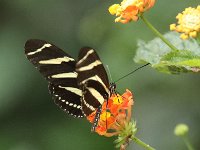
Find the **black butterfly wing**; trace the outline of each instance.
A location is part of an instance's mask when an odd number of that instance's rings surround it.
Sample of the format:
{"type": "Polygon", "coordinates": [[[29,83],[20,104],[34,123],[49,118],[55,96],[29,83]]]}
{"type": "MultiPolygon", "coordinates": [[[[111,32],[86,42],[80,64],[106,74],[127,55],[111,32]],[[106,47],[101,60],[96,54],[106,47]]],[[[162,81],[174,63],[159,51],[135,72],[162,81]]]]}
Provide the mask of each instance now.
{"type": "Polygon", "coordinates": [[[77,80],[83,92],[82,103],[82,110],[87,117],[90,114],[98,108],[103,104],[104,100],[108,98],[110,94],[109,89],[109,83],[107,74],[103,65],[97,53],[93,49],[88,47],[85,47],[80,50],[77,64],[76,65],[76,70],[78,74],[77,80]]]}
{"type": "Polygon", "coordinates": [[[75,117],[83,117],[81,102],[82,92],[79,88],[78,84],[77,83],[77,73],[75,70],[76,61],[69,55],[54,45],[42,40],[35,39],[31,39],[26,42],[25,47],[25,53],[28,59],[39,71],[45,78],[49,83],[49,90],[53,97],[56,104],[63,110],[69,114],[75,117]]]}

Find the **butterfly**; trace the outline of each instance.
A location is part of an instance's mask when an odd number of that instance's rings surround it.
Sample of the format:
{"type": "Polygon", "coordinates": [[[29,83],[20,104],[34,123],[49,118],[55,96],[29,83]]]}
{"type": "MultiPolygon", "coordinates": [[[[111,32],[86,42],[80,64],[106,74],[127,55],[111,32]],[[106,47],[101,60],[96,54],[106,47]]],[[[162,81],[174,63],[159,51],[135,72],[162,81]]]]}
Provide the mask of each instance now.
{"type": "Polygon", "coordinates": [[[26,56],[31,63],[35,66],[48,82],[49,91],[53,98],[56,104],[64,111],[70,115],[79,118],[89,116],[92,112],[97,111],[92,131],[94,130],[101,112],[101,107],[104,101],[109,98],[111,94],[115,88],[115,84],[110,84],[108,78],[106,71],[98,55],[94,49],[89,47],[85,47],[81,48],[78,57],[77,61],[72,57],[68,54],[56,46],[50,43],[43,40],[35,39],[31,39],[26,42],[25,47],[25,52],[26,56]]]}

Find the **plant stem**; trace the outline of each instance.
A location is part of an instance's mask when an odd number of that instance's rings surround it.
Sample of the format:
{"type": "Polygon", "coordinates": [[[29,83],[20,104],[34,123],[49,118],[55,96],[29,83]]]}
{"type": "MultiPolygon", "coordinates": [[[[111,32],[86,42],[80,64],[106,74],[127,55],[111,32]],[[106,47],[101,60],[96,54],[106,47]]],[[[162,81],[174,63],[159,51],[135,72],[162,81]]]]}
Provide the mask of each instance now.
{"type": "Polygon", "coordinates": [[[156,150],[154,148],[147,144],[142,141],[136,137],[132,137],[131,139],[141,146],[145,148],[143,149],[150,150],[156,150]]]}
{"type": "Polygon", "coordinates": [[[157,36],[165,43],[174,51],[175,51],[178,49],[170,43],[156,28],[142,15],[140,17],[144,22],[157,36]]]}
{"type": "Polygon", "coordinates": [[[198,34],[197,38],[196,38],[199,45],[200,45],[200,34],[198,34]]]}
{"type": "Polygon", "coordinates": [[[188,149],[189,150],[194,150],[194,149],[189,141],[187,136],[183,136],[183,138],[182,136],[183,140],[185,143],[188,149]]]}

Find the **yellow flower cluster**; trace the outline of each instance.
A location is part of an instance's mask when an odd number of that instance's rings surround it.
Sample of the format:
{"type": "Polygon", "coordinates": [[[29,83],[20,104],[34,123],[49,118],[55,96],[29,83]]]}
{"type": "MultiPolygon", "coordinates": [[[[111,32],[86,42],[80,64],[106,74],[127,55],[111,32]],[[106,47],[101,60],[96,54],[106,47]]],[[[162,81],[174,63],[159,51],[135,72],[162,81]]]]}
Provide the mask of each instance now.
{"type": "Polygon", "coordinates": [[[193,37],[193,38],[197,37],[197,36],[200,31],[200,5],[196,7],[198,8],[191,8],[193,7],[186,8],[183,12],[178,14],[176,17],[176,18],[178,21],[177,25],[175,24],[171,24],[170,26],[170,30],[175,31],[182,33],[180,36],[183,39],[188,39],[189,37],[193,37]]]}

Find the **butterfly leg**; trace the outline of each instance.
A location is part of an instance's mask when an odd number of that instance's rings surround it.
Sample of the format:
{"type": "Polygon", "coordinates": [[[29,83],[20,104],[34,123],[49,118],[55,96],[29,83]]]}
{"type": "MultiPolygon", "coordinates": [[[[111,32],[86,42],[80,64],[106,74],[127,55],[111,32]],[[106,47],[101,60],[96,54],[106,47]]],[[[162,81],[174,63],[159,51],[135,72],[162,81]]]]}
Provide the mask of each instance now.
{"type": "Polygon", "coordinates": [[[107,113],[108,103],[108,99],[106,102],[106,130],[108,125],[107,124],[107,113]]]}
{"type": "Polygon", "coordinates": [[[96,128],[98,124],[101,112],[102,108],[102,105],[100,105],[97,109],[96,113],[93,124],[91,130],[92,132],[95,131],[96,128]]]}

